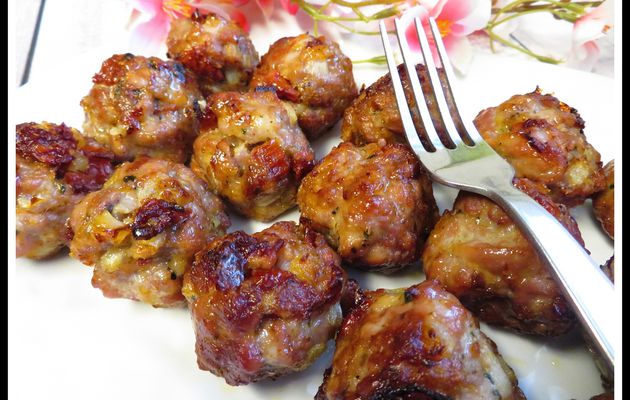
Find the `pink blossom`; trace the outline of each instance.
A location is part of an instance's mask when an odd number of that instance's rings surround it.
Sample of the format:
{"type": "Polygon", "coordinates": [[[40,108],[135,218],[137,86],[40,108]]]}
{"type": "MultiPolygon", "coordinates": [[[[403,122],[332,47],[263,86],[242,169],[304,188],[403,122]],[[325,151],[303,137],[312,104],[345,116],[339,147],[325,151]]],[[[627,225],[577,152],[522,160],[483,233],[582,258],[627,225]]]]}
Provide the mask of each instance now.
{"type": "Polygon", "coordinates": [[[405,11],[400,19],[403,26],[407,26],[406,35],[409,45],[413,49],[419,49],[419,44],[413,20],[417,17],[421,20],[425,30],[429,34],[428,20],[429,16],[435,18],[452,65],[461,72],[466,72],[472,58],[472,48],[467,36],[476,31],[485,28],[491,16],[491,0],[423,0],[405,11]]]}
{"type": "Polygon", "coordinates": [[[572,50],[571,63],[577,67],[588,71],[592,70],[600,55],[601,51],[598,43],[599,39],[605,37],[608,31],[612,28],[614,11],[613,6],[614,2],[610,0],[606,0],[601,4],[590,12],[584,15],[577,20],[574,25],[572,35],[572,50]]]}
{"type": "Polygon", "coordinates": [[[294,15],[298,12],[299,8],[299,7],[298,3],[292,0],[280,0],[282,7],[288,12],[292,15],[294,15]]]}

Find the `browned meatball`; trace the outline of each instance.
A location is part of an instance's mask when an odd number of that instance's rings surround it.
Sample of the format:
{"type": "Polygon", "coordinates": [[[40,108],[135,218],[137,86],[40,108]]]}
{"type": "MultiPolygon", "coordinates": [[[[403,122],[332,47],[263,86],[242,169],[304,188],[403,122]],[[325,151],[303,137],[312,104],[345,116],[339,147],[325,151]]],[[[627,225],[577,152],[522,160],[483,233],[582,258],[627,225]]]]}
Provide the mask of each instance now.
{"type": "Polygon", "coordinates": [[[590,400],[614,400],[614,393],[603,393],[592,397],[591,398],[590,400]]]}
{"type": "Polygon", "coordinates": [[[220,200],[207,190],[206,185],[185,166],[165,160],[141,157],[136,160],[120,165],[101,190],[91,193],[82,200],[72,212],[70,223],[74,236],[70,245],[71,256],[90,266],[95,266],[91,285],[100,289],[106,297],[126,298],[145,302],[157,307],[178,306],[186,303],[181,291],[183,275],[191,263],[195,253],[200,250],[216,235],[223,235],[230,223],[220,200]]]}
{"type": "Polygon", "coordinates": [[[279,222],[261,232],[250,235],[238,231],[214,240],[202,251],[196,255],[192,268],[186,273],[183,292],[190,304],[196,336],[196,352],[199,367],[224,378],[229,385],[240,385],[268,378],[273,378],[306,368],[325,350],[327,341],[333,337],[342,320],[340,301],[346,278],[337,255],[326,243],[323,237],[310,229],[291,222],[279,222]]]}
{"type": "Polygon", "coordinates": [[[596,194],[593,198],[593,207],[596,218],[599,220],[605,232],[612,238],[614,238],[614,160],[609,162],[608,162],[604,168],[605,184],[604,189],[596,194]]]}
{"type": "MultiPolygon", "coordinates": [[[[533,248],[515,224],[501,208],[486,197],[462,191],[458,196],[452,210],[444,213],[429,236],[422,257],[425,273],[428,279],[438,280],[482,320],[490,324],[504,327],[524,333],[543,335],[558,335],[568,332],[575,324],[575,317],[548,269],[541,261],[533,248]]],[[[577,225],[565,206],[553,203],[547,196],[540,192],[542,185],[525,180],[516,180],[517,187],[532,197],[563,224],[583,246],[582,239],[577,225]]]]}
{"type": "Polygon", "coordinates": [[[614,283],[614,256],[613,256],[603,265],[601,267],[602,270],[609,279],[614,283]]]}
{"type": "Polygon", "coordinates": [[[480,112],[474,122],[480,133],[491,146],[514,167],[517,177],[523,177],[545,184],[553,200],[571,207],[583,203],[586,198],[603,189],[605,184],[600,155],[587,141],[583,132],[584,122],[576,110],[549,94],[545,94],[538,88],[533,92],[522,95],[516,95],[498,106],[489,108],[480,112]]]}
{"type": "Polygon", "coordinates": [[[298,204],[301,214],[301,221],[324,235],[346,264],[368,270],[392,271],[419,260],[421,246],[438,217],[438,210],[433,195],[431,183],[414,155],[403,145],[369,144],[359,148],[347,141],[332,150],[310,174],[305,177],[298,191],[298,204]]]}
{"type": "Polygon", "coordinates": [[[278,99],[273,93],[263,92],[238,93],[227,92],[214,94],[209,98],[200,133],[194,144],[194,152],[191,163],[192,170],[206,180],[211,190],[219,195],[241,214],[258,220],[269,221],[295,205],[295,197],[299,183],[304,175],[310,171],[314,163],[314,154],[307,139],[298,127],[293,109],[278,99]]]}
{"type": "Polygon", "coordinates": [[[306,34],[293,37],[285,37],[272,44],[255,71],[250,85],[252,89],[259,87],[273,87],[279,97],[295,106],[300,126],[309,139],[315,139],[333,126],[341,117],[344,111],[357,95],[357,89],[352,70],[352,61],[343,54],[336,43],[322,36],[316,37],[306,34]]]}
{"type": "MultiPolygon", "coordinates": [[[[369,143],[375,143],[382,139],[389,143],[407,143],[391,80],[391,75],[387,73],[366,89],[362,90],[360,94],[344,112],[341,129],[342,140],[351,142],[357,145],[363,145],[369,143]]],[[[422,126],[420,117],[416,109],[416,105],[408,75],[404,64],[400,64],[397,69],[403,85],[404,92],[406,93],[416,128],[420,133],[424,132],[422,126]]],[[[426,68],[422,64],[418,64],[415,68],[422,86],[426,90],[430,90],[430,82],[426,68]]],[[[429,109],[436,116],[439,112],[434,97],[428,97],[429,109]]],[[[437,124],[439,134],[443,134],[443,129],[437,124]]],[[[444,70],[440,69],[438,73],[442,74],[444,70]]]]}
{"type": "Polygon", "coordinates": [[[66,223],[75,204],[89,192],[99,189],[113,171],[112,154],[99,146],[93,141],[84,137],[76,130],[65,125],[43,122],[41,123],[23,123],[16,126],[16,256],[38,259],[52,255],[69,243],[68,232],[66,223]]]}
{"type": "Polygon", "coordinates": [[[111,150],[119,160],[130,160],[139,155],[145,155],[167,159],[178,162],[185,162],[189,156],[192,143],[197,133],[195,113],[198,106],[196,102],[202,98],[194,74],[184,69],[181,63],[170,61],[163,61],[154,57],[147,58],[130,54],[120,54],[111,57],[103,62],[101,69],[92,79],[94,84],[88,95],[80,101],[85,113],[84,134],[91,137],[111,150]]]}
{"type": "Polygon", "coordinates": [[[323,381],[315,400],[393,399],[417,400],[429,399],[525,399],[524,395],[518,387],[515,375],[499,354],[495,345],[480,329],[477,320],[457,299],[434,282],[426,281],[406,289],[378,290],[364,293],[363,298],[344,320],[336,340],[336,347],[331,367],[326,372],[323,381]]]}
{"type": "Polygon", "coordinates": [[[207,96],[215,92],[228,91],[239,91],[246,90],[255,68],[259,61],[259,57],[248,35],[234,22],[226,20],[214,14],[203,15],[195,13],[189,18],[177,18],[172,21],[167,39],[168,57],[180,62],[187,68],[196,73],[199,80],[199,85],[203,93],[207,96]]]}

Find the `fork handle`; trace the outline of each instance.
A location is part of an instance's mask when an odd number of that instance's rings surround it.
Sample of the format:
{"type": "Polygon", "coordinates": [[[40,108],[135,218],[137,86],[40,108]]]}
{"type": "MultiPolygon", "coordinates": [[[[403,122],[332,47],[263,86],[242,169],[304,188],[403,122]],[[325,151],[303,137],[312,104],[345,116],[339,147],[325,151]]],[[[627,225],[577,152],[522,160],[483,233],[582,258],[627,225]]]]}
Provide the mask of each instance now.
{"type": "Polygon", "coordinates": [[[601,270],[599,266],[565,228],[546,210],[533,199],[519,190],[510,185],[494,193],[484,193],[496,202],[509,214],[536,249],[537,253],[550,265],[556,279],[573,309],[608,362],[614,368],[614,343],[616,343],[620,314],[617,313],[614,286],[601,270]]]}

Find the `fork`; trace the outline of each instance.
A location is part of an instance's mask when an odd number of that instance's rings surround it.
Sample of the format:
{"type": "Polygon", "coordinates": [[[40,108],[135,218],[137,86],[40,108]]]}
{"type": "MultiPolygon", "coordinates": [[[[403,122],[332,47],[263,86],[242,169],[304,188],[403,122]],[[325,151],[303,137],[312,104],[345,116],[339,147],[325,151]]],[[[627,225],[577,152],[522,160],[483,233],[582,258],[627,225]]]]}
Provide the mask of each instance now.
{"type": "Polygon", "coordinates": [[[558,221],[534,200],[513,186],[514,168],[486,143],[472,123],[462,118],[455,102],[453,71],[447,56],[439,30],[433,18],[429,18],[429,26],[444,73],[440,79],[425,30],[417,17],[414,22],[431,87],[428,94],[435,98],[439,115],[431,115],[417,74],[400,20],[395,18],[396,34],[424,131],[419,135],[415,127],[398,72],[392,49],[384,22],[380,21],[380,30],[388,66],[406,137],[409,144],[433,180],[444,185],[480,194],[494,201],[510,216],[535,248],[537,253],[551,268],[552,274],[575,312],[610,366],[614,367],[614,345],[617,339],[617,325],[620,319],[617,313],[614,287],[586,251],[558,221]],[[438,135],[433,118],[443,123],[442,136],[438,135]],[[450,109],[445,94],[451,102],[450,109]]]}

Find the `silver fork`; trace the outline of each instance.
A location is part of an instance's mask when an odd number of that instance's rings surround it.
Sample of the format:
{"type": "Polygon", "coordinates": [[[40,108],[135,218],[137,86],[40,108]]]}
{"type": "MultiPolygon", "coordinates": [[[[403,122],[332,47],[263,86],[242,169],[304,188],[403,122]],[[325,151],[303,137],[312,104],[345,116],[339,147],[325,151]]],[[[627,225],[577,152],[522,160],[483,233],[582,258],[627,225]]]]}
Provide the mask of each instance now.
{"type": "Polygon", "coordinates": [[[620,326],[620,315],[617,311],[614,289],[612,284],[584,249],[556,219],[534,200],[513,186],[514,169],[488,145],[471,122],[462,119],[457,108],[453,91],[453,72],[444,47],[439,30],[433,18],[429,18],[429,25],[444,72],[444,83],[440,80],[426,34],[421,22],[416,18],[415,24],[425,65],[430,79],[431,92],[437,103],[440,115],[435,117],[442,120],[446,133],[452,144],[442,142],[433,123],[406,40],[405,32],[398,19],[395,20],[398,41],[425,133],[423,144],[415,127],[402,85],[384,23],[380,23],[381,36],[399,110],[408,142],[434,181],[452,187],[484,195],[498,204],[509,214],[536,249],[537,253],[550,265],[553,275],[579,318],[610,365],[614,366],[614,346],[620,326]],[[447,91],[453,106],[450,111],[443,88],[447,91]]]}

